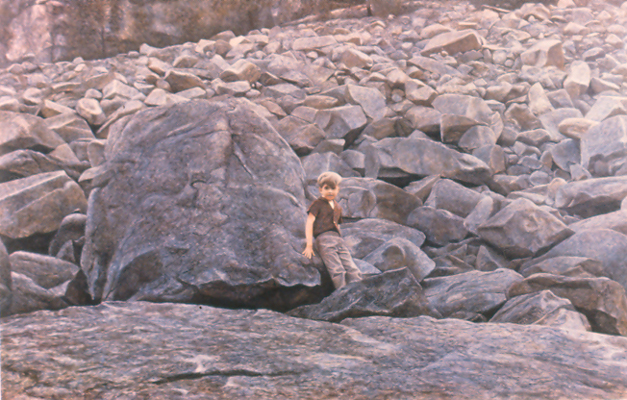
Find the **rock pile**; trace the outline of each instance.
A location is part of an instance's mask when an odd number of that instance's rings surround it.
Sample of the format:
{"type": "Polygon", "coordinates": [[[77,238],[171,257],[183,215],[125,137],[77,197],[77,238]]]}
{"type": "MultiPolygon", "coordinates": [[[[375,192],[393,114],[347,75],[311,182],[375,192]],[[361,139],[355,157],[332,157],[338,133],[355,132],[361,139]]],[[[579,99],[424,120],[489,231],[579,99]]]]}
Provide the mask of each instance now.
{"type": "Polygon", "coordinates": [[[575,319],[581,328],[625,335],[627,323],[624,202],[627,191],[624,139],[627,134],[627,55],[625,48],[627,8],[605,3],[562,0],[552,6],[528,3],[513,11],[464,3],[424,3],[410,15],[306,22],[236,35],[229,30],[198,42],[161,48],[142,45],[140,50],[97,61],[13,64],[0,72],[0,234],[10,255],[3,292],[3,315],[108,300],[151,300],[286,309],[320,300],[329,290],[328,279],[318,259],[311,263],[302,257],[304,208],[317,194],[315,180],[320,171],[334,170],[346,178],[339,198],[349,222],[344,235],[360,267],[368,275],[405,268],[414,276],[421,310],[476,321],[507,320],[512,311],[497,313],[504,304],[517,309],[513,320],[561,325],[575,319]],[[569,305],[555,308],[552,301],[530,301],[547,290],[569,305]],[[567,288],[583,285],[593,302],[571,297],[567,288]],[[573,318],[544,318],[558,309],[573,318]],[[532,272],[553,275],[535,279],[532,272]]]}
{"type": "MultiPolygon", "coordinates": [[[[627,7],[600,1],[561,0],[555,5],[526,3],[515,11],[461,2],[421,2],[416,12],[396,17],[371,16],[302,22],[238,35],[226,30],[208,39],[161,48],[143,44],[139,50],[100,60],[50,63],[24,62],[0,70],[0,307],[2,316],[121,300],[188,303],[234,307],[271,308],[302,318],[369,326],[367,335],[387,336],[373,328],[378,323],[404,331],[409,326],[477,330],[498,336],[514,330],[522,335],[566,335],[540,325],[568,329],[573,340],[588,340],[585,331],[627,336],[627,151],[624,144],[627,133],[627,7]],[[343,237],[366,279],[330,295],[330,280],[319,260],[303,258],[305,208],[317,196],[316,177],[328,169],[345,177],[339,197],[344,213],[343,237]],[[499,324],[475,325],[450,321],[437,322],[423,317],[401,322],[388,318],[352,319],[372,315],[391,317],[429,316],[499,324]],[[503,322],[534,326],[516,328],[503,322]]],[[[212,374],[201,363],[196,370],[159,378],[159,384],[212,374]]],[[[627,389],[608,377],[604,395],[587,386],[590,398],[608,398],[627,389]]],[[[112,307],[119,313],[161,312],[167,308],[131,304],[112,307]]],[[[54,315],[83,316],[78,308],[33,314],[33,321],[54,315]]],[[[283,370],[250,370],[242,374],[248,378],[284,375],[283,370]]],[[[6,361],[15,375],[29,374],[28,362],[6,361]]],[[[6,324],[15,330],[31,316],[14,316],[6,324]]],[[[626,346],[620,337],[610,345],[626,346]]],[[[387,349],[405,344],[380,344],[387,349]]]]}

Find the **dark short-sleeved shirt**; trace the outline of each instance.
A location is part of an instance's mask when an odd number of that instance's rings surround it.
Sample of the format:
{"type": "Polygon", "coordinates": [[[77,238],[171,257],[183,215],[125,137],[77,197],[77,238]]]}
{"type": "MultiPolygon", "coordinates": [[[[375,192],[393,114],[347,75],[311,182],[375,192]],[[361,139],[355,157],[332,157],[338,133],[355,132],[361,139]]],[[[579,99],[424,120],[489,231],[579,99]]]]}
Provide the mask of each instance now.
{"type": "Polygon", "coordinates": [[[317,198],[310,206],[307,212],[313,214],[315,218],[313,229],[313,235],[316,237],[321,234],[328,231],[334,231],[341,235],[339,224],[342,222],[342,210],[339,204],[334,199],[334,208],[331,208],[331,206],[327,200],[323,198],[317,198]]]}

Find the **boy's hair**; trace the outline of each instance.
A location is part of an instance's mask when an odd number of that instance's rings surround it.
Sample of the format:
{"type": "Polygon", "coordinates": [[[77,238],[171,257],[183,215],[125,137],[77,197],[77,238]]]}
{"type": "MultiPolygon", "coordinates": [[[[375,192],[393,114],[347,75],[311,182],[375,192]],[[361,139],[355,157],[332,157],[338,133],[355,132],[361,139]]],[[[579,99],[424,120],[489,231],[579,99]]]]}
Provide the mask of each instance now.
{"type": "Polygon", "coordinates": [[[339,185],[342,180],[341,176],[334,172],[328,171],[321,174],[317,179],[318,187],[321,188],[325,185],[328,185],[331,189],[335,189],[339,185]]]}

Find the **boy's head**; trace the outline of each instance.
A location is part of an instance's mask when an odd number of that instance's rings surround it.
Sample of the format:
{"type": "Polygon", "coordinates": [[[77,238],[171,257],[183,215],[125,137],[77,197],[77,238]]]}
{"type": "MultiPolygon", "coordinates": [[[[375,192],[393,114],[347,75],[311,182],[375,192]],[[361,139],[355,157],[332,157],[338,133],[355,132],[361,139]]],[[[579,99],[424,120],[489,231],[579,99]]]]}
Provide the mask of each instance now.
{"type": "Polygon", "coordinates": [[[318,187],[322,188],[326,185],[332,189],[336,189],[339,185],[342,180],[341,176],[334,172],[328,171],[321,174],[317,179],[318,187]]]}

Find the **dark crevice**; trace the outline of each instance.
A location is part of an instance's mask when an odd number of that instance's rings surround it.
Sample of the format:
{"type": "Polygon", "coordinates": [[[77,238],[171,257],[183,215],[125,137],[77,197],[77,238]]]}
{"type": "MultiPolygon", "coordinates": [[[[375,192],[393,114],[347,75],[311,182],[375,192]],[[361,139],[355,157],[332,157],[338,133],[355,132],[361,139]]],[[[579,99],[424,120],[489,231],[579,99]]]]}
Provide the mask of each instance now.
{"type": "Polygon", "coordinates": [[[186,373],[178,374],[162,378],[158,380],[151,382],[152,384],[159,385],[184,380],[191,380],[200,379],[204,377],[216,376],[225,377],[241,376],[254,377],[277,377],[301,374],[308,371],[279,371],[271,373],[263,373],[241,369],[235,369],[231,370],[222,370],[210,371],[202,373],[186,373]]]}

